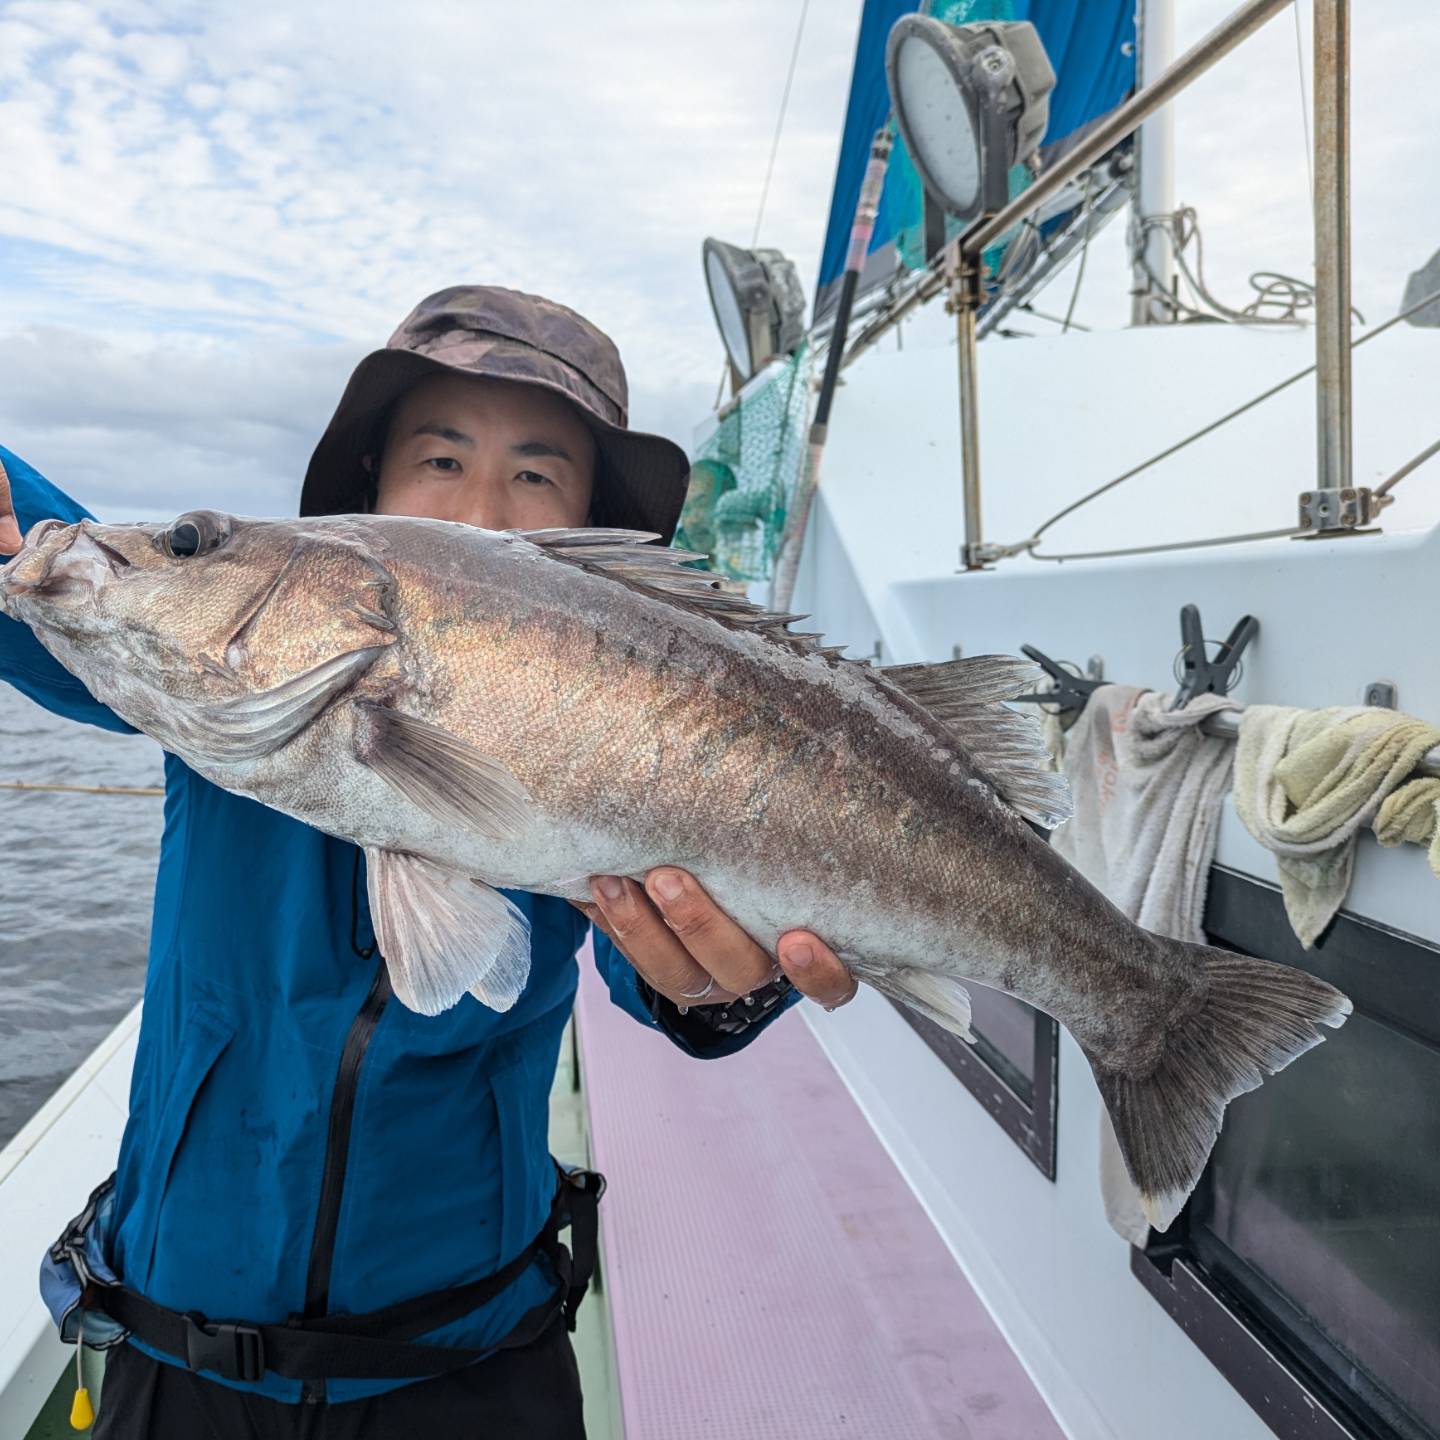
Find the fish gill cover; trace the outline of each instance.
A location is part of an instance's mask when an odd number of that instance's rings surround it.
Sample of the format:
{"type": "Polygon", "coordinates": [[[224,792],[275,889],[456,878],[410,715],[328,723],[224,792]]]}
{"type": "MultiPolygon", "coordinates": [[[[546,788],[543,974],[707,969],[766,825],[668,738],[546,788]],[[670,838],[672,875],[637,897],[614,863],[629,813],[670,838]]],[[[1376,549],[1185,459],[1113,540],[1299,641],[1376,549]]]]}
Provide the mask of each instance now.
{"type": "MultiPolygon", "coordinates": [[[[1053,164],[1101,118],[1126,99],[1135,86],[1135,0],[974,0],[937,0],[918,6],[911,0],[865,0],[838,165],[816,292],[814,318],[821,319],[835,306],[852,221],[872,137],[891,114],[884,65],[888,33],[899,18],[919,10],[947,23],[1028,21],[1036,27],[1056,73],[1058,83],[1050,98],[1050,125],[1039,155],[1043,165],[1053,164]]],[[[897,130],[875,228],[860,283],[860,294],[890,280],[898,268],[917,269],[924,265],[921,181],[897,130]]],[[[1030,182],[1026,167],[1015,166],[1009,179],[1012,198],[1030,182]]],[[[997,270],[1009,237],[985,254],[990,270],[997,270]]],[[[1051,218],[1044,227],[1048,233],[1070,219],[1069,213],[1051,218]]],[[[947,219],[947,240],[959,231],[958,223],[947,219]]]]}

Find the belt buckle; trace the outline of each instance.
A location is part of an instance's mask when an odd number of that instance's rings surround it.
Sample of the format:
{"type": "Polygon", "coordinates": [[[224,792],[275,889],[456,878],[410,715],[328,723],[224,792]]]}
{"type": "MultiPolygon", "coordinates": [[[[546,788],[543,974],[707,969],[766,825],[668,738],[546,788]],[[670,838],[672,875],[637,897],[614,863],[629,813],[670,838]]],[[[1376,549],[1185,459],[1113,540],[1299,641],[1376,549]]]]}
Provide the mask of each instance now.
{"type": "Polygon", "coordinates": [[[194,1311],[185,1313],[185,1359],[190,1371],[209,1370],[228,1380],[255,1383],[265,1375],[263,1340],[260,1331],[254,1326],[225,1322],[210,1322],[202,1315],[194,1311]]]}

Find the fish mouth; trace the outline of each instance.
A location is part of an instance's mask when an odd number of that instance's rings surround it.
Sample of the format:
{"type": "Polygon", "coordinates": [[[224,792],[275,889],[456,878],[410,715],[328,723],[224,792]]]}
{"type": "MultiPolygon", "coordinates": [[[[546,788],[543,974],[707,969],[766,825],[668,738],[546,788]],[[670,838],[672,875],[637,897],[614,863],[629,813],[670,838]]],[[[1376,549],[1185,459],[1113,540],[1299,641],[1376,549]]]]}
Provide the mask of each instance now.
{"type": "Polygon", "coordinates": [[[0,571],[0,600],[38,598],[53,599],[92,594],[100,583],[133,567],[130,561],[119,551],[99,538],[85,521],[69,526],[54,519],[38,522],[27,534],[20,550],[0,571]]]}

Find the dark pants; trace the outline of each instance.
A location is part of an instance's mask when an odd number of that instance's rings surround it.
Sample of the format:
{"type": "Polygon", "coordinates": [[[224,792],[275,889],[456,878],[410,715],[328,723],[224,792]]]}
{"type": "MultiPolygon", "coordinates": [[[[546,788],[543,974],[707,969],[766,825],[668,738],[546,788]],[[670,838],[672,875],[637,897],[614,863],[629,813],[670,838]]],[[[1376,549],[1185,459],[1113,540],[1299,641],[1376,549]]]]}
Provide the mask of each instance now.
{"type": "Polygon", "coordinates": [[[154,1359],[126,1343],[109,1352],[93,1440],[363,1440],[416,1440],[431,1435],[457,1440],[585,1440],[579,1376],[569,1336],[563,1324],[554,1324],[532,1345],[503,1352],[449,1375],[409,1384],[372,1398],[336,1404],[290,1404],[230,1388],[154,1359]]]}

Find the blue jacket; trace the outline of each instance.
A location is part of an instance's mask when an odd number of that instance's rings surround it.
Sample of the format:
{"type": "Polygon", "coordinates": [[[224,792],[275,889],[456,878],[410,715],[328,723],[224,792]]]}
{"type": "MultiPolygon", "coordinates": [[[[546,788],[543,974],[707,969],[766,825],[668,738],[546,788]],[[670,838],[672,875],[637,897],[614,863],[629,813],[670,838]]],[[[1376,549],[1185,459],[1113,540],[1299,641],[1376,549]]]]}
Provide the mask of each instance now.
{"type": "MultiPolygon", "coordinates": [[[[507,891],[532,921],[529,985],[512,1011],[500,1015],[468,997],[436,1019],[414,1014],[376,988],[380,974],[360,849],[216,787],[167,755],[165,811],[139,1044],[118,1168],[112,1265],[126,1284],[168,1307],[216,1318],[274,1322],[297,1314],[358,1313],[496,1272],[535,1238],[549,1212],[556,1181],[547,1146],[548,1096],[577,984],[576,959],[588,922],[563,900],[507,891]]],[[[24,626],[0,616],[0,676],[54,713],[114,730],[131,729],[55,662],[24,626]]],[[[424,1338],[440,1344],[481,1348],[497,1340],[551,1290],[541,1261],[490,1304],[424,1338]]],[[[25,463],[1,448],[22,531],[42,517],[76,521],[87,513],[25,463]]],[[[597,931],[594,956],[615,1003],[654,1029],[631,967],[597,931]]],[[[328,1381],[326,1395],[336,1401],[378,1393],[397,1381],[328,1381]]],[[[268,1376],[237,1387],[296,1402],[301,1383],[268,1376]]],[[[692,1054],[721,1055],[738,1048],[757,1031],[698,1050],[673,1029],[670,1038],[692,1054]]]]}

